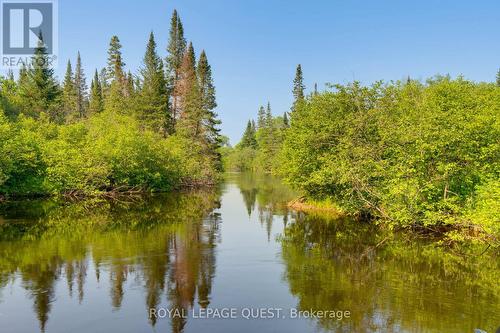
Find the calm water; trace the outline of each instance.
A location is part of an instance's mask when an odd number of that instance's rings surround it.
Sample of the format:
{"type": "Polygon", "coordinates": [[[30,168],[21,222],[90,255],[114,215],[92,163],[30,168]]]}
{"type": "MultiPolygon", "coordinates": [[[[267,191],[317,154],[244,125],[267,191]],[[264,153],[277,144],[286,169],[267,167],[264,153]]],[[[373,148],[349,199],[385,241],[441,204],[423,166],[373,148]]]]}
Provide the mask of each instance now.
{"type": "Polygon", "coordinates": [[[497,256],[457,256],[422,243],[404,241],[388,242],[384,232],[372,226],[337,219],[293,213],[283,204],[295,195],[272,178],[247,175],[231,175],[218,191],[162,195],[131,202],[89,202],[63,205],[48,200],[5,205],[0,208],[0,332],[202,332],[441,332],[473,332],[475,327],[493,333],[500,324],[500,263],[497,256]],[[325,312],[310,318],[291,318],[297,310],[325,312]],[[151,309],[156,309],[157,316],[150,316],[151,309]],[[236,317],[223,320],[222,315],[236,317]],[[261,319],[245,319],[254,315],[261,319]],[[259,315],[261,308],[268,309],[259,315]]]}

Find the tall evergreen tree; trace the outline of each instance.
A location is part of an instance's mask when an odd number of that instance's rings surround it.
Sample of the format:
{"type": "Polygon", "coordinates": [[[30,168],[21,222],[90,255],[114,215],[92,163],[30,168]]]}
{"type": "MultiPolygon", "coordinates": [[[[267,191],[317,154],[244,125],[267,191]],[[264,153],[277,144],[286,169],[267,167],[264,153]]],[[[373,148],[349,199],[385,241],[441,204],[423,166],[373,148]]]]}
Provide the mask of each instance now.
{"type": "Polygon", "coordinates": [[[178,104],[181,112],[178,116],[179,118],[176,130],[191,138],[197,138],[201,133],[201,123],[203,116],[202,99],[196,74],[195,58],[194,49],[191,42],[184,56],[182,64],[179,73],[178,81],[174,90],[179,99],[178,104]]]}
{"type": "Polygon", "coordinates": [[[28,68],[26,77],[20,89],[20,96],[23,103],[23,108],[25,113],[36,117],[43,112],[48,113],[52,121],[62,121],[62,117],[59,106],[60,88],[54,74],[54,70],[50,66],[46,48],[44,44],[42,35],[40,33],[39,41],[32,58],[32,66],[28,68]]]}
{"type": "Polygon", "coordinates": [[[258,129],[265,128],[266,124],[266,112],[264,107],[262,106],[260,106],[258,112],[257,125],[258,129]]]}
{"type": "Polygon", "coordinates": [[[302,69],[300,64],[298,64],[296,70],[295,79],[294,77],[293,86],[293,94],[294,100],[292,108],[292,113],[295,109],[297,104],[304,100],[304,93],[305,87],[303,81],[303,76],[302,69]]]}
{"type": "Polygon", "coordinates": [[[105,109],[117,112],[122,112],[126,109],[127,83],[127,79],[124,70],[124,63],[122,59],[121,49],[121,45],[117,36],[113,36],[111,39],[108,54],[108,61],[106,71],[107,78],[106,79],[106,85],[110,87],[106,89],[105,100],[105,109]]]}
{"type": "Polygon", "coordinates": [[[102,68],[99,72],[99,74],[98,75],[102,93],[103,95],[103,99],[106,95],[107,96],[109,89],[109,83],[107,77],[107,72],[106,68],[102,68]]]}
{"type": "Polygon", "coordinates": [[[140,117],[150,124],[154,128],[164,134],[171,132],[171,119],[168,106],[168,95],[163,63],[156,50],[156,44],[153,32],[151,32],[143,61],[143,66],[140,70],[141,81],[139,94],[140,102],[138,107],[139,109],[140,117]]]}
{"type": "Polygon", "coordinates": [[[256,149],[257,147],[257,143],[255,129],[253,125],[252,126],[252,121],[249,120],[246,128],[239,145],[242,148],[249,148],[256,149]]]}
{"type": "Polygon", "coordinates": [[[114,80],[123,82],[124,78],[124,69],[125,63],[123,62],[121,50],[122,46],[118,38],[115,34],[111,39],[109,44],[107,65],[106,69],[107,79],[109,83],[114,80]]]}
{"type": "Polygon", "coordinates": [[[221,123],[214,110],[217,106],[215,92],[215,88],[213,82],[211,67],[209,64],[205,51],[203,50],[200,55],[197,67],[196,68],[201,97],[203,112],[203,125],[205,128],[205,135],[208,143],[211,145],[213,150],[217,149],[220,144],[220,131],[219,126],[221,123]]]}
{"type": "Polygon", "coordinates": [[[262,167],[262,170],[266,172],[270,172],[275,152],[275,144],[274,121],[272,114],[269,101],[266,108],[262,107],[259,109],[258,120],[257,140],[259,149],[257,155],[258,165],[262,167]]]}
{"type": "Polygon", "coordinates": [[[202,96],[203,103],[203,107],[207,110],[211,110],[215,109],[217,105],[216,101],[215,92],[215,88],[213,83],[211,67],[208,62],[208,60],[205,51],[203,50],[200,55],[197,67],[197,71],[200,88],[202,96]]]}
{"type": "Polygon", "coordinates": [[[70,60],[67,61],[67,67],[63,83],[62,90],[62,106],[63,110],[64,118],[68,120],[73,118],[77,108],[77,94],[74,77],[70,60]]]}
{"type": "Polygon", "coordinates": [[[168,92],[171,98],[172,121],[175,122],[180,111],[179,108],[179,100],[178,91],[175,89],[178,84],[179,77],[179,73],[184,57],[186,50],[186,41],[184,34],[183,26],[179,16],[176,10],[174,10],[172,15],[171,20],[167,50],[166,64],[167,76],[168,92]]]}
{"type": "Polygon", "coordinates": [[[170,73],[174,76],[177,74],[175,73],[180,67],[182,63],[184,54],[186,50],[187,43],[184,34],[183,26],[180,18],[175,8],[172,14],[169,35],[169,40],[167,48],[168,55],[166,60],[167,62],[167,68],[170,73]]]}
{"type": "Polygon", "coordinates": [[[89,106],[88,110],[90,114],[93,114],[102,112],[104,108],[103,96],[102,89],[100,81],[98,74],[98,72],[96,69],[94,77],[91,83],[90,93],[90,97],[89,106]]]}
{"type": "Polygon", "coordinates": [[[267,126],[271,126],[272,124],[272,114],[270,102],[267,103],[266,112],[266,124],[267,126]]]}
{"type": "Polygon", "coordinates": [[[86,80],[82,65],[81,60],[80,52],[78,52],[74,78],[74,84],[76,91],[76,108],[77,116],[81,119],[86,116],[86,111],[88,103],[87,87],[86,80]]]}

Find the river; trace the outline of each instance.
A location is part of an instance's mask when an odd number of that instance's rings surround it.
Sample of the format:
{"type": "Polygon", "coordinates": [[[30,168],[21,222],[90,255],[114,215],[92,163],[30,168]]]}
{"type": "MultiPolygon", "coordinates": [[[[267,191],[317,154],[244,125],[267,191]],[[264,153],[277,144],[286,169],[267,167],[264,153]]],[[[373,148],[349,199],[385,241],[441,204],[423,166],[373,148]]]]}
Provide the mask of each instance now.
{"type": "Polygon", "coordinates": [[[127,198],[111,201],[92,200],[74,203],[40,200],[5,203],[0,208],[0,332],[10,333],[25,332],[104,332],[335,332],[473,332],[476,328],[493,333],[500,324],[500,265],[498,257],[460,255],[424,242],[399,237],[389,241],[383,228],[330,216],[298,213],[287,209],[285,202],[297,196],[273,177],[248,174],[230,174],[218,189],[127,198]]]}

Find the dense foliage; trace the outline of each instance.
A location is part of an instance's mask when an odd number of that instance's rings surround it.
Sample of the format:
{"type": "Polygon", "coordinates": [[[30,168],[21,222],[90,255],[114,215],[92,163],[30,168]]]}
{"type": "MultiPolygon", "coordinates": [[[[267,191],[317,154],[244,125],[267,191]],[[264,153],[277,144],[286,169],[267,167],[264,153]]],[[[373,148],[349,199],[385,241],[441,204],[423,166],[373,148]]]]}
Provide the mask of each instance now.
{"type": "Polygon", "coordinates": [[[335,86],[333,91],[313,96],[292,113],[292,123],[281,152],[279,172],[292,184],[304,190],[308,196],[318,199],[331,198],[349,213],[362,212],[387,219],[404,226],[438,226],[455,225],[466,226],[471,223],[482,226],[488,232],[500,232],[499,209],[499,150],[500,124],[498,116],[500,111],[500,90],[492,84],[477,84],[460,78],[455,81],[443,76],[424,84],[414,81],[384,85],[379,82],[370,87],[363,87],[356,83],[345,86],[335,86]]]}
{"type": "Polygon", "coordinates": [[[248,121],[246,129],[241,140],[228,155],[226,159],[226,168],[235,171],[252,171],[269,173],[276,169],[278,152],[283,142],[285,131],[289,126],[287,113],[282,116],[274,117],[272,115],[269,102],[266,109],[262,105],[258,112],[258,120],[256,125],[254,120],[248,121]]]}
{"type": "MultiPolygon", "coordinates": [[[[379,218],[389,222],[390,226],[423,228],[433,231],[446,231],[468,228],[473,235],[479,231],[500,235],[500,148],[498,139],[500,135],[500,89],[495,84],[470,82],[462,78],[436,77],[424,83],[412,80],[387,84],[379,82],[367,87],[356,82],[346,85],[331,85],[329,91],[303,96],[302,70],[299,66],[294,84],[295,101],[291,109],[290,127],[284,125],[279,132],[275,132],[277,118],[266,115],[264,124],[257,127],[257,148],[253,149],[247,142],[253,128],[248,126],[242,140],[229,159],[233,168],[257,168],[278,174],[295,187],[303,191],[307,200],[331,202],[346,213],[379,218]]],[[[458,237],[456,233],[449,232],[450,238],[458,237]]]]}
{"type": "Polygon", "coordinates": [[[0,195],[26,195],[71,193],[86,194],[111,190],[137,188],[153,190],[168,190],[184,184],[212,183],[221,169],[219,149],[221,144],[218,126],[220,122],[214,110],[216,106],[212,73],[205,51],[201,53],[197,65],[192,43],[187,50],[179,15],[174,11],[169,44],[182,45],[176,48],[168,48],[168,56],[164,62],[157,53],[154,35],[150,34],[142,66],[135,76],[126,72],[121,51],[122,46],[117,36],[113,36],[109,46],[107,67],[100,71],[96,70],[88,91],[79,52],[74,71],[69,60],[63,82],[59,84],[49,63],[44,44],[40,43],[33,57],[32,63],[21,68],[17,80],[12,73],[0,80],[0,195]]]}

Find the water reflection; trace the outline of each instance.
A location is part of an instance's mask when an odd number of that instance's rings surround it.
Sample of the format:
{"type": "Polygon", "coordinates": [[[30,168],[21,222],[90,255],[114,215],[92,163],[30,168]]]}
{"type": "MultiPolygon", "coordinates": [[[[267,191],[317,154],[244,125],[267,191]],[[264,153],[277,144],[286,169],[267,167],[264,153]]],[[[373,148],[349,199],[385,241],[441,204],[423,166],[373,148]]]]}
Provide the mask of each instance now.
{"type": "Polygon", "coordinates": [[[403,239],[387,241],[387,233],[372,225],[358,223],[348,220],[330,221],[325,217],[308,215],[298,219],[285,229],[282,242],[283,258],[286,266],[285,279],[290,284],[290,291],[299,298],[299,308],[304,309],[326,310],[330,309],[351,310],[351,320],[320,319],[317,325],[326,330],[338,332],[473,332],[475,328],[481,327],[489,332],[494,332],[500,321],[500,263],[497,258],[485,256],[457,256],[428,244],[403,239]]]}
{"type": "MultiPolygon", "coordinates": [[[[32,301],[39,323],[40,331],[44,332],[55,297],[55,287],[58,280],[65,279],[70,297],[77,297],[80,303],[85,297],[84,286],[89,270],[89,261],[93,262],[97,283],[105,276],[109,281],[109,292],[112,308],[118,311],[121,307],[126,293],[126,283],[128,279],[140,282],[145,291],[145,308],[144,315],[149,317],[149,308],[155,308],[160,304],[162,295],[166,295],[170,308],[187,309],[193,306],[195,299],[202,308],[209,305],[212,281],[215,271],[215,254],[220,216],[214,209],[220,205],[217,192],[195,192],[186,194],[163,195],[131,203],[101,202],[97,203],[79,203],[62,207],[55,205],[34,224],[29,209],[27,217],[15,210],[5,210],[12,213],[6,217],[11,223],[2,225],[0,233],[4,239],[0,244],[0,287],[4,287],[18,277],[32,301]]],[[[185,324],[184,319],[178,318],[171,323],[173,332],[180,332],[185,324]]],[[[47,206],[47,202],[39,202],[34,209],[39,212],[40,206],[47,206]]],[[[156,323],[155,317],[151,317],[150,322],[153,327],[156,323]]]]}
{"type": "Polygon", "coordinates": [[[286,186],[276,178],[269,175],[250,173],[243,173],[230,176],[230,180],[237,184],[243,199],[249,216],[257,209],[258,219],[261,225],[265,228],[268,241],[271,241],[271,231],[274,217],[277,215],[282,217],[285,227],[291,214],[286,204],[296,196],[296,193],[286,186]]]}
{"type": "Polygon", "coordinates": [[[290,211],[285,203],[297,195],[271,177],[248,174],[229,175],[221,190],[160,195],[129,201],[90,201],[75,203],[44,201],[13,203],[0,206],[0,327],[14,327],[13,332],[51,331],[104,332],[116,330],[116,321],[120,330],[134,332],[141,331],[182,332],[203,330],[225,332],[283,331],[292,332],[310,332],[318,330],[337,332],[471,332],[477,327],[492,333],[500,323],[500,261],[494,255],[456,255],[420,241],[389,238],[387,232],[373,225],[356,223],[350,220],[290,211]],[[257,321],[196,321],[180,316],[161,320],[149,315],[150,309],[165,308],[185,313],[194,308],[227,307],[234,305],[249,307],[274,306],[304,310],[349,310],[350,319],[314,319],[268,321],[264,323],[257,321]],[[28,301],[29,315],[23,307],[28,301]]]}

